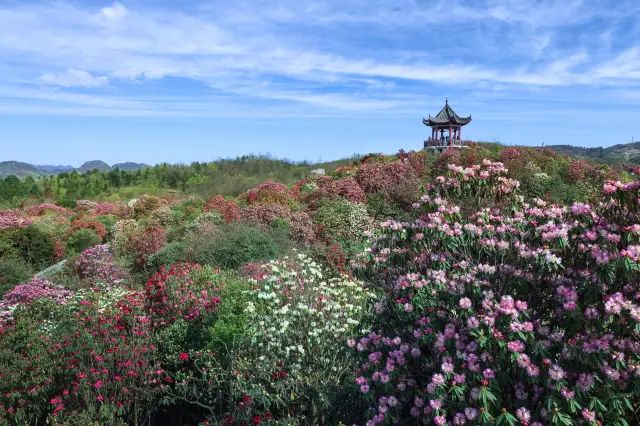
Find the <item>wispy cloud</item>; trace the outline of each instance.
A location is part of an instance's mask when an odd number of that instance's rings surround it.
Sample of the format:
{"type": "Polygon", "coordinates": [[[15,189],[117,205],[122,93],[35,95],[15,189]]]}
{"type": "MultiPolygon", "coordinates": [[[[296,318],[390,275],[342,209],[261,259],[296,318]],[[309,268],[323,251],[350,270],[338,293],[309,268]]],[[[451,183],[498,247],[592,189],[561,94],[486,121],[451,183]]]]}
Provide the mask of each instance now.
{"type": "Polygon", "coordinates": [[[72,87],[82,87],[86,88],[95,87],[103,87],[108,85],[108,77],[104,76],[92,76],[89,72],[81,70],[69,69],[63,73],[55,74],[51,73],[43,74],[40,79],[45,83],[53,86],[72,87]]]}
{"type": "Polygon", "coordinates": [[[61,0],[54,2],[25,1],[0,4],[0,79],[10,86],[0,90],[0,99],[10,99],[16,112],[40,114],[48,109],[69,115],[89,107],[97,114],[129,115],[134,114],[228,114],[228,108],[235,108],[234,114],[259,114],[265,107],[282,114],[336,115],[370,113],[399,114],[423,109],[446,95],[457,95],[472,104],[499,91],[516,100],[534,100],[527,109],[545,108],[542,94],[554,93],[573,98],[597,89],[600,99],[607,103],[622,86],[640,88],[640,39],[621,45],[614,42],[623,24],[620,15],[640,17],[635,0],[589,2],[584,0],[437,0],[429,3],[415,0],[331,0],[320,2],[293,0],[239,0],[235,2],[201,2],[137,0],[129,3],[61,0]],[[585,32],[594,31],[593,37],[584,37],[585,32]]]}

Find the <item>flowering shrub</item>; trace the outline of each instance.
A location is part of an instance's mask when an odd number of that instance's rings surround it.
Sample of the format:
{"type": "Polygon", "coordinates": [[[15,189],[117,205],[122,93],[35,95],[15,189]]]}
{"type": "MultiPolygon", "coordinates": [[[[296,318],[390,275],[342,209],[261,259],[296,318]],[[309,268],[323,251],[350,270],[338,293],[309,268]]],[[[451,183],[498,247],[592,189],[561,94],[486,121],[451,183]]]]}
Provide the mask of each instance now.
{"type": "Polygon", "coordinates": [[[324,417],[328,424],[339,424],[328,416],[348,415],[353,407],[344,403],[349,394],[340,395],[340,390],[348,380],[355,365],[345,343],[348,336],[364,328],[365,305],[369,294],[360,283],[343,275],[335,278],[326,278],[318,265],[305,255],[300,254],[293,258],[274,261],[253,270],[249,282],[251,289],[246,291],[245,313],[248,317],[248,341],[229,349],[230,354],[185,353],[185,361],[198,366],[178,375],[173,392],[196,405],[211,406],[210,421],[214,424],[276,424],[277,419],[295,424],[320,424],[319,419],[324,417]],[[231,356],[228,366],[223,360],[223,356],[231,356]],[[226,393],[226,400],[220,400],[222,393],[226,393]],[[221,411],[216,402],[225,407],[221,411]]]}
{"type": "Polygon", "coordinates": [[[122,246],[122,253],[134,260],[133,261],[136,267],[143,268],[147,265],[149,256],[159,251],[165,245],[165,229],[155,224],[151,224],[143,227],[136,226],[135,231],[127,234],[122,246]]]}
{"type": "Polygon", "coordinates": [[[574,183],[579,182],[584,180],[590,175],[595,172],[594,168],[584,160],[578,159],[571,161],[568,172],[568,181],[574,183]]]}
{"type": "Polygon", "coordinates": [[[133,205],[133,214],[135,218],[139,218],[147,216],[151,214],[154,210],[167,205],[167,201],[159,197],[144,194],[138,198],[133,205]]]}
{"type": "Polygon", "coordinates": [[[63,287],[41,279],[33,277],[28,283],[18,285],[13,289],[5,293],[0,302],[0,330],[11,318],[11,313],[17,305],[28,305],[38,298],[47,298],[62,304],[66,302],[74,293],[63,287]]]}
{"type": "Polygon", "coordinates": [[[317,225],[322,227],[326,230],[326,234],[332,238],[344,241],[352,239],[355,240],[363,240],[365,231],[370,227],[371,221],[368,215],[366,205],[362,204],[355,204],[345,200],[331,200],[324,203],[319,207],[314,216],[314,220],[317,225]]]}
{"type": "Polygon", "coordinates": [[[32,206],[26,210],[28,215],[33,216],[40,216],[44,215],[48,212],[52,212],[64,216],[69,216],[67,217],[73,216],[74,212],[66,208],[55,205],[53,204],[45,203],[40,205],[32,206]]]}
{"type": "Polygon", "coordinates": [[[290,223],[289,236],[292,240],[302,244],[306,246],[310,244],[314,237],[313,224],[309,215],[305,212],[294,212],[289,220],[290,223]]]}
{"type": "Polygon", "coordinates": [[[206,212],[219,212],[226,221],[229,222],[236,220],[240,217],[240,208],[235,202],[231,200],[227,201],[223,196],[219,195],[211,198],[206,202],[204,210],[206,212]]]}
{"type": "Polygon", "coordinates": [[[330,197],[341,197],[353,203],[361,203],[365,201],[365,194],[362,188],[354,177],[345,177],[337,180],[318,179],[319,195],[330,197]]]}
{"type": "Polygon", "coordinates": [[[421,217],[410,223],[385,221],[374,234],[365,275],[386,294],[386,302],[374,305],[379,315],[374,331],[350,343],[363,358],[355,381],[372,406],[369,425],[390,422],[401,424],[514,424],[536,425],[601,424],[624,425],[635,423],[632,413],[640,395],[640,307],[639,183],[606,182],[600,205],[577,203],[569,207],[551,206],[540,200],[528,205],[517,194],[517,183],[506,178],[503,164],[486,161],[482,165],[469,168],[450,166],[450,178],[439,177],[415,206],[421,217]],[[467,214],[454,203],[480,199],[480,211],[467,214]]]}
{"type": "Polygon", "coordinates": [[[190,321],[200,319],[203,313],[214,312],[220,302],[219,289],[216,283],[195,281],[193,276],[202,271],[202,266],[188,263],[178,263],[167,268],[161,267],[159,272],[149,279],[145,288],[145,297],[147,308],[153,319],[153,323],[162,326],[173,323],[176,319],[181,318],[190,321]]]}
{"type": "Polygon", "coordinates": [[[266,183],[261,184],[250,190],[247,193],[243,194],[243,198],[245,198],[248,204],[266,203],[277,204],[281,204],[285,206],[289,206],[289,196],[287,186],[283,184],[270,181],[266,183]]]}
{"type": "Polygon", "coordinates": [[[240,217],[241,220],[248,222],[254,222],[262,225],[269,226],[272,222],[278,218],[288,220],[291,218],[291,213],[289,209],[279,204],[265,204],[261,205],[252,205],[242,210],[240,217]]]}
{"type": "Polygon", "coordinates": [[[81,280],[84,285],[94,286],[98,284],[103,284],[108,288],[119,285],[128,280],[128,274],[119,267],[115,266],[113,257],[107,245],[93,247],[70,259],[64,264],[63,271],[63,275],[81,280]]]}
{"type": "Polygon", "coordinates": [[[113,215],[121,217],[129,214],[131,209],[119,202],[101,202],[96,204],[93,210],[93,214],[96,216],[102,216],[113,215]]]}
{"type": "Polygon", "coordinates": [[[421,167],[414,162],[410,162],[407,158],[384,164],[378,163],[370,163],[362,165],[355,174],[355,178],[363,189],[366,194],[373,194],[379,192],[383,192],[388,198],[392,191],[396,186],[417,175],[416,169],[421,167]]]}
{"type": "Polygon", "coordinates": [[[23,228],[31,225],[32,221],[31,219],[25,218],[23,214],[20,210],[15,209],[13,210],[0,210],[0,230],[6,229],[23,228]]]}
{"type": "Polygon", "coordinates": [[[453,149],[447,149],[442,152],[439,157],[434,163],[434,167],[440,171],[446,170],[447,166],[451,164],[461,164],[461,156],[459,150],[453,149]]]}

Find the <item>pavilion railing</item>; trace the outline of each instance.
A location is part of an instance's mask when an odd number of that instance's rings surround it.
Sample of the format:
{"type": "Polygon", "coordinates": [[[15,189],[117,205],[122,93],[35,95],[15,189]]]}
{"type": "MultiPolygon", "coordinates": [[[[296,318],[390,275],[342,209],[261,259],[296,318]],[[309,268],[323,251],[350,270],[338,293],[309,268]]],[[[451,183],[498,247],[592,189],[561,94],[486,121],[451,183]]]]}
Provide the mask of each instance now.
{"type": "Polygon", "coordinates": [[[456,148],[467,148],[472,141],[468,140],[461,140],[457,139],[449,140],[443,140],[429,139],[424,141],[424,148],[429,149],[442,149],[451,147],[456,148]]]}

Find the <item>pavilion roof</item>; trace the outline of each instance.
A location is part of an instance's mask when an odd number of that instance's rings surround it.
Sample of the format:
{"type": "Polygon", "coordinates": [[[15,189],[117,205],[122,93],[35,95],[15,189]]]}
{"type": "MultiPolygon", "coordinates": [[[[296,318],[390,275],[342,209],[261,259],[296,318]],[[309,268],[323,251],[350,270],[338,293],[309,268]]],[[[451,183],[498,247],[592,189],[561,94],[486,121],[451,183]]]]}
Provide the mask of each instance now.
{"type": "Polygon", "coordinates": [[[435,117],[431,117],[430,114],[428,119],[423,119],[423,123],[428,126],[449,125],[456,125],[463,126],[467,124],[471,121],[471,116],[467,117],[461,117],[457,115],[449,105],[447,98],[445,105],[439,113],[435,117]]]}

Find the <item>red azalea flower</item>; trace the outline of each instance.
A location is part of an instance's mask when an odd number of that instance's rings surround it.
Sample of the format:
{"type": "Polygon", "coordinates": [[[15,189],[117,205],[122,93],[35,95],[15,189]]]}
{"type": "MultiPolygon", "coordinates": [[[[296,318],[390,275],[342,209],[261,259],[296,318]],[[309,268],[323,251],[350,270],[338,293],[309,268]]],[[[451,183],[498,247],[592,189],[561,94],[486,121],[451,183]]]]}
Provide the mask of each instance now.
{"type": "Polygon", "coordinates": [[[253,418],[254,425],[255,424],[259,424],[263,421],[262,420],[261,416],[257,415],[253,418]]]}
{"type": "Polygon", "coordinates": [[[179,355],[181,361],[186,361],[189,357],[189,355],[185,352],[184,352],[180,354],[180,357],[179,355]]]}

